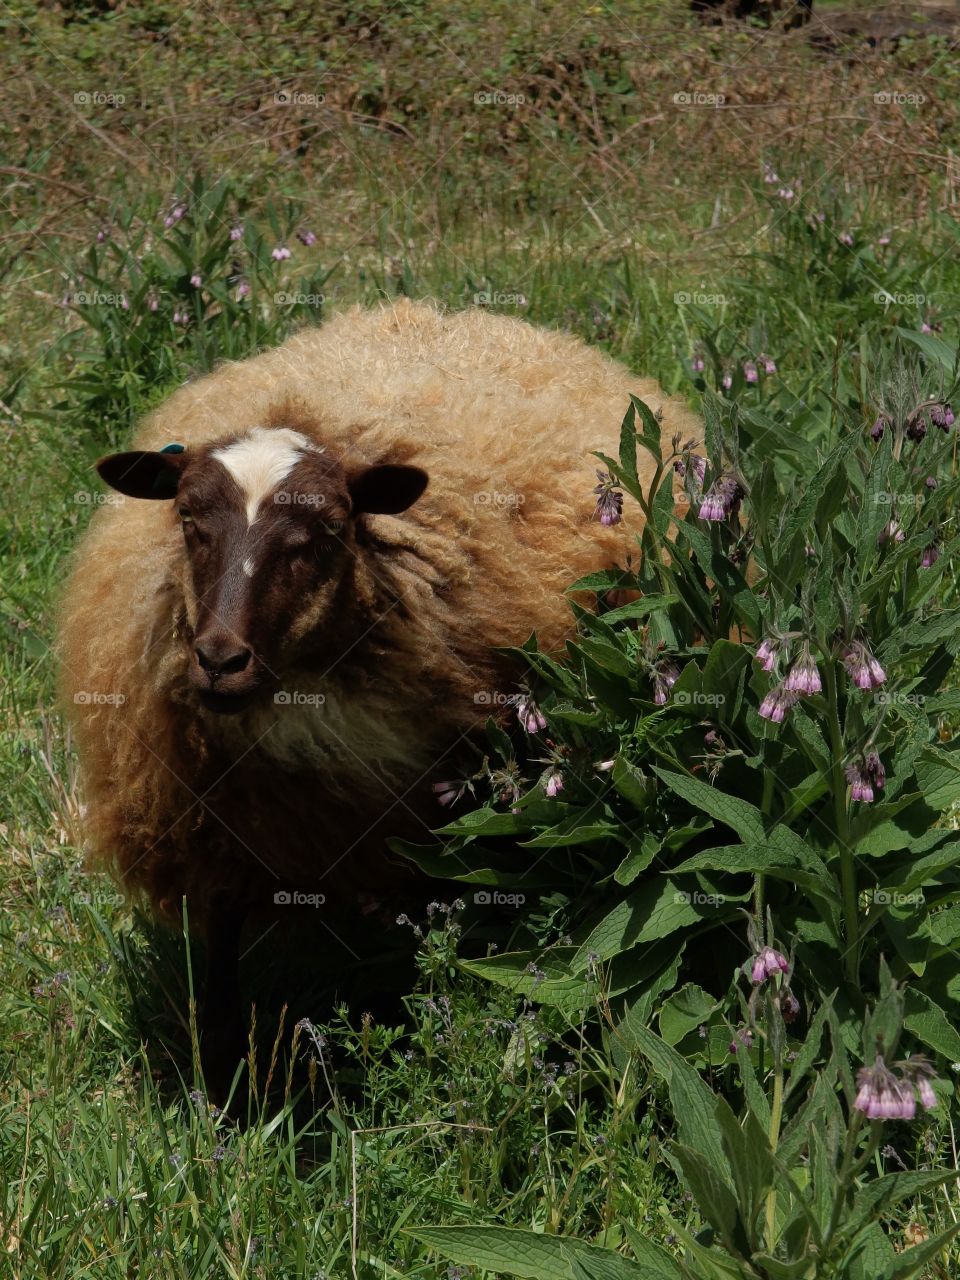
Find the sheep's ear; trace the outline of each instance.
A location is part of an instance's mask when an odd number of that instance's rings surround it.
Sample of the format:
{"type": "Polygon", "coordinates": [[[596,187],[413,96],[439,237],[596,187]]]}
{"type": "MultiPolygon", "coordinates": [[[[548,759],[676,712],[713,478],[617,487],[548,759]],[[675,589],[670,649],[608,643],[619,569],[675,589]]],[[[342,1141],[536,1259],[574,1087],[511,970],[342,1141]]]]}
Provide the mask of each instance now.
{"type": "Polygon", "coordinates": [[[428,474],[421,469],[413,466],[381,465],[370,467],[352,478],[348,483],[353,505],[353,514],[398,514],[409,508],[424,492],[428,483],[428,474]]]}
{"type": "Polygon", "coordinates": [[[96,468],[102,479],[112,488],[129,497],[144,499],[169,499],[175,497],[186,455],[181,447],[176,451],[169,447],[160,452],[134,451],[115,454],[101,458],[96,464],[96,468]]]}

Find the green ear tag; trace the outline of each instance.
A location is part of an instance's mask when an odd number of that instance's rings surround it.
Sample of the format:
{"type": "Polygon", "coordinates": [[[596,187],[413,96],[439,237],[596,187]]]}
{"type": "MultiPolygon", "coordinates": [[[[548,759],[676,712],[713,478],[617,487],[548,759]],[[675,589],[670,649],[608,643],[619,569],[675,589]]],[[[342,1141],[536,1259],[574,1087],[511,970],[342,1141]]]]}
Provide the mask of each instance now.
{"type": "MultiPolygon", "coordinates": [[[[176,496],[179,480],[179,476],[177,470],[173,468],[167,468],[158,472],[153,481],[153,492],[160,498],[172,498],[176,496]]],[[[162,454],[179,454],[184,452],[184,445],[177,443],[170,443],[158,451],[162,454]]]]}

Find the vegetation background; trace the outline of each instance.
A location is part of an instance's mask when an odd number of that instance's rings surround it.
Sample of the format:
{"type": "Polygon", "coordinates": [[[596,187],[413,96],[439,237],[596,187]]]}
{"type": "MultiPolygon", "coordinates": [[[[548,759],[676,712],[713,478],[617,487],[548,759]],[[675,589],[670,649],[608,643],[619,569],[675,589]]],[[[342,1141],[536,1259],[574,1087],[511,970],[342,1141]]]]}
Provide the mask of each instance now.
{"type": "MultiPolygon", "coordinates": [[[[789,6],[756,22],[703,23],[679,0],[582,4],[406,0],[263,6],[242,3],[22,4],[0,5],[3,147],[0,170],[0,537],[3,553],[0,719],[0,1275],[23,1277],[447,1275],[447,1264],[404,1228],[423,1223],[498,1223],[621,1246],[626,1223],[672,1250],[674,1221],[696,1229],[699,1212],[661,1154],[675,1120],[652,1071],[623,1072],[606,1042],[525,994],[489,986],[456,963],[457,925],[442,907],[415,924],[421,948],[402,1026],[363,1016],[375,977],[342,991],[332,939],[304,964],[272,944],[247,958],[268,1054],[277,1026],[277,991],[297,979],[286,1025],[302,1021],[294,1048],[277,1049],[273,1103],[240,1131],[209,1107],[193,1076],[185,1014],[192,969],[183,940],[156,934],[81,864],[75,770],[53,698],[52,642],[57,584],[91,507],[91,460],[125,437],[137,416],[184,378],[348,304],[407,295],[493,308],[571,330],[692,399],[729,376],[743,404],[782,414],[801,441],[821,432],[841,370],[900,328],[958,342],[959,18],[956,4],[817,4],[810,24],[791,28],[789,6]],[[743,363],[765,351],[778,372],[748,384],[743,363]]],[[[900,1249],[952,1225],[960,1209],[955,1183],[902,1203],[887,1228],[900,1249]]],[[[899,1130],[890,1148],[906,1169],[956,1159],[949,1118],[899,1130]]],[[[928,1276],[953,1275],[956,1248],[929,1260],[928,1276]]]]}

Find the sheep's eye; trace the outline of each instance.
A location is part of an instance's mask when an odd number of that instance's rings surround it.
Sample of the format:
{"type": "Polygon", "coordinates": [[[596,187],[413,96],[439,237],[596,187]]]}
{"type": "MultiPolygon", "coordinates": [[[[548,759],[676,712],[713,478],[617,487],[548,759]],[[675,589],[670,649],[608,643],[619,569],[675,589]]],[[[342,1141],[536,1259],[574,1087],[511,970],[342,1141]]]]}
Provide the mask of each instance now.
{"type": "Polygon", "coordinates": [[[188,508],[181,506],[178,511],[178,515],[183,523],[193,523],[193,518],[188,508]]]}

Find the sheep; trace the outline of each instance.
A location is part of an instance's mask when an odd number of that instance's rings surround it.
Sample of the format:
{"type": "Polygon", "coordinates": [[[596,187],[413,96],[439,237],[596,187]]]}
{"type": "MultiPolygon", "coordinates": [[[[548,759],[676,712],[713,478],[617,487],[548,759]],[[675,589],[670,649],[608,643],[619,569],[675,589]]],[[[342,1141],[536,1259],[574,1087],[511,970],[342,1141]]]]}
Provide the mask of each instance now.
{"type": "Polygon", "coordinates": [[[534,630],[545,648],[558,649],[575,629],[565,589],[587,572],[625,562],[637,529],[594,520],[591,449],[616,454],[620,423],[632,393],[663,414],[665,435],[697,436],[698,421],[684,403],[573,337],[477,309],[449,313],[430,303],[400,301],[373,309],[351,308],[251,359],[227,364],[181,387],[139,425],[132,451],[100,459],[97,470],[115,493],[98,506],[76,554],[58,620],[62,695],[73,730],[85,795],[85,836],[92,865],[108,870],[162,920],[180,922],[183,902],[210,955],[200,1029],[211,1055],[239,1032],[238,947],[243,921],[275,911],[293,893],[325,895],[326,907],[344,910],[369,891],[390,902],[410,872],[386,849],[386,836],[417,838],[439,823],[434,787],[519,675],[497,648],[522,644],[534,630]]]}

